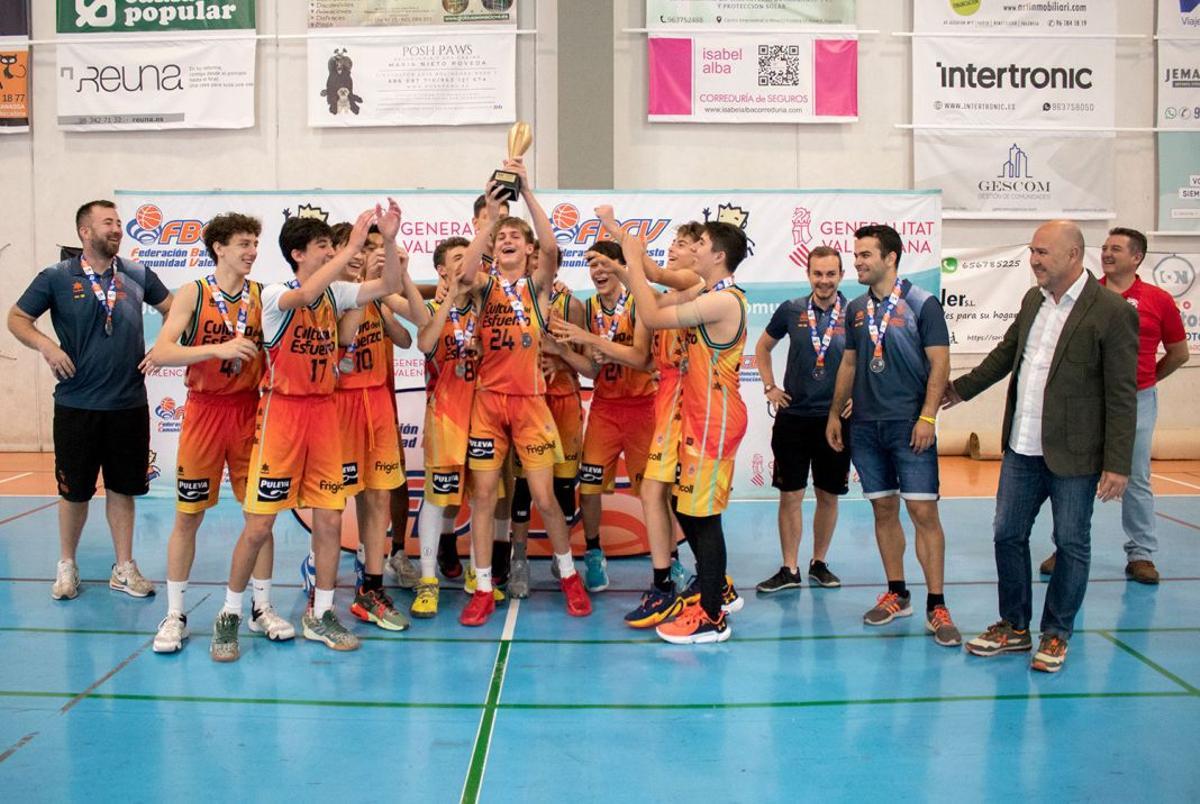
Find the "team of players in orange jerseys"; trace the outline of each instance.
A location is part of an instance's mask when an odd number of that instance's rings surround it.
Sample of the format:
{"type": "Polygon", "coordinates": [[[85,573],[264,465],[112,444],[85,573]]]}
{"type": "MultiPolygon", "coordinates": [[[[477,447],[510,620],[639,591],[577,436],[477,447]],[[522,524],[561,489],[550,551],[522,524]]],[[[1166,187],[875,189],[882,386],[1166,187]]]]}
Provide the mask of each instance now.
{"type": "Polygon", "coordinates": [[[210,653],[217,662],[237,660],[245,589],[252,584],[250,629],[277,641],[295,638],[295,628],[271,606],[272,525],[279,511],[312,508],[312,589],[302,621],[302,635],[336,650],[354,650],[360,642],[333,610],[343,508],[355,495],[362,560],[350,613],[387,630],[404,630],[410,623],[383,588],[385,561],[416,594],[408,615],[431,618],[439,611],[437,564],[446,578],[463,574],[453,543],[453,522],[465,497],[471,502],[472,560],[464,582],[470,598],[458,617],[464,626],[482,626],[508,594],[523,598],[530,591],[525,547],[531,502],[541,514],[569,615],[591,614],[589,594],[609,585],[600,538],[601,495],[614,491],[619,456],[643,503],[655,581],[626,621],[676,643],[723,641],[731,634],[727,614],[742,604],[727,577],[720,517],[728,502],[736,452],[748,422],[737,379],[746,336],[746,299],[731,277],[747,250],[742,230],[725,223],[686,224],[676,233],[665,269],[652,261],[638,237],[626,237],[610,206],[595,210],[607,233],[588,254],[595,295],[582,303],[555,279],[561,259],[550,222],[531,189],[520,159],[504,165],[523,178],[521,194],[533,224],[509,215],[502,188],[491,184],[476,206],[474,239],[451,238],[436,249],[437,288],[415,286],[408,273],[408,255],[396,243],[401,213],[394,201],[364,212],[337,235],[321,219],[289,218],[278,243],[296,278],[286,283],[262,285],[247,278],[256,258],[260,223],[233,213],[214,218],[204,231],[214,273],[183,287],[143,368],[187,365],[188,400],[177,460],[177,515],[168,550],[168,611],[153,642],[155,652],[177,652],[189,636],[184,598],[203,512],[215,504],[225,467],[246,519],[232,556],[225,602],[214,624],[210,653]],[[390,497],[407,498],[391,368],[393,345],[409,346],[412,338],[397,316],[417,327],[417,346],[426,354],[427,402],[424,425],[425,497],[418,521],[419,568],[387,545],[390,497]],[[569,539],[577,476],[586,543],[584,574],[576,571],[569,539]],[[676,558],[672,511],[696,557],[697,578],[686,587],[676,558]],[[578,375],[595,383],[585,430],[578,375]]]}

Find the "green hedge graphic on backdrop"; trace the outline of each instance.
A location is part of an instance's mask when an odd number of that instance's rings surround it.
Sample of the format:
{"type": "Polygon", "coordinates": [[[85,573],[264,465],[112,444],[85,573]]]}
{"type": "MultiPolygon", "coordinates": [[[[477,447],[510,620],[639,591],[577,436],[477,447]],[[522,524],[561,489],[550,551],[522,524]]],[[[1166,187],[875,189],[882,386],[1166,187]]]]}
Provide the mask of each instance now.
{"type": "Polygon", "coordinates": [[[59,33],[111,33],[247,29],[255,29],[255,0],[57,0],[57,29],[59,33]]]}

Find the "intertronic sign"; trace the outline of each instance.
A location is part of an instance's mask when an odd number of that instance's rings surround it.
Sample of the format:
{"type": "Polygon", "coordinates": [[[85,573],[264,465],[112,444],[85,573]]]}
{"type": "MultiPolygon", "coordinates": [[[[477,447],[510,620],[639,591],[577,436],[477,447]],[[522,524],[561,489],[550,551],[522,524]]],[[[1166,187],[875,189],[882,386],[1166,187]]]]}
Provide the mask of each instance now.
{"type": "Polygon", "coordinates": [[[1096,38],[1064,39],[968,38],[930,37],[918,39],[913,48],[913,122],[917,125],[956,125],[1113,127],[1115,120],[1115,51],[1111,40],[1096,38]]]}

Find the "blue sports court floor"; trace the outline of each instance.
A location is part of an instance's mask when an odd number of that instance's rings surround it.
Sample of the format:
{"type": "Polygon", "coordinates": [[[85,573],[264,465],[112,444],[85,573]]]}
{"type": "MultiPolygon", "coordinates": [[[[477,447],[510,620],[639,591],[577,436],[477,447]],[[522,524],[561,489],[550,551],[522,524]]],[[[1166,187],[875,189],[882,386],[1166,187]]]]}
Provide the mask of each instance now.
{"type": "MultiPolygon", "coordinates": [[[[1200,497],[1164,497],[1159,500],[1162,584],[1151,588],[1124,581],[1118,507],[1098,506],[1094,527],[1092,581],[1064,671],[1053,676],[1029,672],[1027,654],[982,660],[931,643],[918,616],[875,630],[860,623],[883,584],[867,502],[847,499],[829,561],[846,586],[754,597],[753,585],[778,567],[774,504],[736,503],[726,517],[731,572],[747,599],[729,643],[678,648],[621,625],[649,576],[643,559],[612,561],[613,589],[596,596],[593,617],[567,618],[544,561],[534,563],[536,590],[530,600],[510,604],[484,629],[467,630],[455,622],[466,596],[444,591],[440,616],[396,635],[354,624],[367,641],[357,653],[339,654],[303,640],[277,645],[244,633],[241,661],[217,666],[206,650],[241,512],[224,500],[203,524],[188,602],[193,639],[179,655],[155,656],[149,645],[165,605],[165,591],[145,602],[107,589],[111,550],[100,499],[94,503],[79,555],[84,588],[76,601],[53,602],[49,594],[57,548],[54,498],[0,497],[0,797],[7,801],[298,800],[520,801],[1051,800],[1195,801],[1200,795],[1200,766],[1194,758],[1200,724],[1200,497]]],[[[990,499],[947,499],[941,506],[948,536],[947,598],[954,617],[968,638],[996,619],[990,499]]],[[[308,540],[296,522],[282,518],[277,533],[276,606],[298,623],[303,605],[296,570],[308,540]]],[[[140,502],[134,551],[146,576],[162,581],[172,502],[140,502]]],[[[924,597],[909,531],[908,568],[916,605],[924,597]]],[[[1035,562],[1048,553],[1048,511],[1035,534],[1035,562]]],[[[351,582],[351,558],[344,557],[341,581],[351,582]]],[[[351,592],[342,585],[337,602],[343,612],[351,592]]],[[[1038,583],[1034,609],[1039,612],[1045,585],[1038,583]]]]}

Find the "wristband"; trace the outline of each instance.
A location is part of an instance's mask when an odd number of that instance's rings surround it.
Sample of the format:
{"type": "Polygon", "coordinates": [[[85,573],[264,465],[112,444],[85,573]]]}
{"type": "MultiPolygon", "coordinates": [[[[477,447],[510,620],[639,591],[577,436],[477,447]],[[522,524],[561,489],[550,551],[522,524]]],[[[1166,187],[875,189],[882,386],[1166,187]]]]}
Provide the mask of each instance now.
{"type": "Polygon", "coordinates": [[[935,417],[924,416],[922,415],[917,418],[921,421],[926,422],[932,425],[936,425],[937,422],[935,417]]]}

